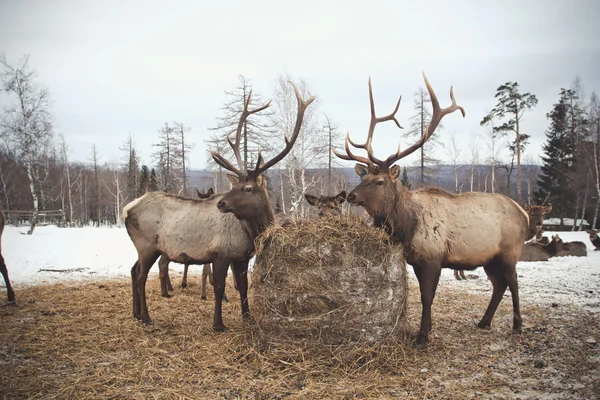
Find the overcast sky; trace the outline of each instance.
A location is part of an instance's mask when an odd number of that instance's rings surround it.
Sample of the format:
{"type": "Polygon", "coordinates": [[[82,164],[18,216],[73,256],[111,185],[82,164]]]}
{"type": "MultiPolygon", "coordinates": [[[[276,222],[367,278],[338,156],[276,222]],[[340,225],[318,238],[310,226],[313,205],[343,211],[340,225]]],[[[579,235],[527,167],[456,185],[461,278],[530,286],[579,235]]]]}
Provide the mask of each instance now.
{"type": "MultiPolygon", "coordinates": [[[[277,76],[286,72],[296,79],[304,78],[320,101],[322,111],[328,113],[344,132],[349,131],[356,141],[364,140],[369,121],[367,79],[372,76],[376,107],[380,115],[391,113],[399,95],[404,95],[398,119],[407,128],[412,110],[412,94],[423,84],[421,71],[425,71],[443,107],[450,105],[448,90],[453,85],[457,102],[466,109],[466,119],[456,113],[444,119],[443,141],[453,129],[467,154],[473,133],[484,133],[478,122],[494,105],[495,88],[508,81],[519,81],[523,92],[531,92],[540,99],[537,108],[524,116],[523,131],[533,136],[524,160],[538,162],[548,123],[545,116],[557,99],[561,87],[570,87],[578,74],[588,95],[600,89],[600,1],[372,1],[164,1],[20,1],[0,0],[0,50],[14,63],[25,53],[30,54],[30,65],[38,71],[40,80],[52,93],[56,132],[64,134],[72,150],[72,160],[88,160],[92,143],[97,144],[102,162],[122,158],[118,148],[131,132],[144,162],[149,163],[158,129],[166,122],[180,121],[193,128],[188,139],[196,144],[190,160],[192,169],[205,167],[207,127],[212,127],[226,98],[223,91],[235,88],[240,73],[251,79],[256,91],[269,99],[277,76]]],[[[405,148],[411,141],[402,139],[396,125],[388,123],[377,128],[374,141],[375,154],[382,158],[392,153],[400,141],[405,148]]],[[[437,156],[448,160],[447,146],[438,146],[437,156]]],[[[414,164],[415,153],[401,165],[414,164]]],[[[480,145],[482,158],[487,151],[483,140],[480,145]]]]}

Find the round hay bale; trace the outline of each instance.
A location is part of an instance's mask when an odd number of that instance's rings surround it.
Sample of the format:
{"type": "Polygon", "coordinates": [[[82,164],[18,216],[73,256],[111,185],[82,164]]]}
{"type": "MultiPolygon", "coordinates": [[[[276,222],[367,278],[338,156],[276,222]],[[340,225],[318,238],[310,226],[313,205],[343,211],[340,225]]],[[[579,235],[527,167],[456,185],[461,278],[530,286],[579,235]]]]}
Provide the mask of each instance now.
{"type": "Polygon", "coordinates": [[[370,343],[395,335],[403,331],[408,287],[405,261],[401,246],[388,243],[388,235],[382,230],[368,226],[355,215],[321,218],[310,220],[299,220],[287,227],[271,226],[256,241],[256,260],[252,277],[252,305],[256,326],[259,330],[271,337],[308,340],[327,344],[370,343]]]}

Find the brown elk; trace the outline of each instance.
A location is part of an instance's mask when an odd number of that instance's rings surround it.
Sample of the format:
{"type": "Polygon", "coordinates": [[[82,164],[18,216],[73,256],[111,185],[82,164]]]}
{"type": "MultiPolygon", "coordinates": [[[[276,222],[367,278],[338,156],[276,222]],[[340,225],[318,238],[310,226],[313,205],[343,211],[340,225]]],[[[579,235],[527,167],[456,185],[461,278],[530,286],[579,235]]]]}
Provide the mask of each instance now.
{"type": "Polygon", "coordinates": [[[569,256],[582,257],[587,257],[587,245],[580,241],[573,241],[571,242],[565,242],[565,248],[558,252],[557,257],[569,256]]]}
{"type": "Polygon", "coordinates": [[[546,206],[542,205],[532,205],[527,203],[523,205],[523,209],[528,213],[529,219],[529,230],[527,235],[525,239],[529,240],[535,237],[536,235],[543,228],[544,215],[549,213],[553,210],[551,205],[546,206]]]}
{"type": "Polygon", "coordinates": [[[524,244],[519,260],[520,261],[548,261],[552,257],[556,256],[559,252],[569,249],[568,245],[563,242],[558,235],[553,235],[548,244],[544,244],[537,242],[528,242],[524,244]]]}
{"type": "MultiPolygon", "coordinates": [[[[261,174],[285,157],[292,147],[298,136],[306,108],[315,98],[303,101],[298,89],[294,86],[298,104],[298,115],[292,138],[286,141],[284,150],[268,162],[261,164],[262,158],[259,152],[256,170],[237,169],[218,153],[211,152],[213,158],[221,165],[234,172],[238,176],[228,175],[234,184],[232,190],[224,195],[217,195],[204,200],[186,199],[164,193],[150,192],[128,204],[123,212],[128,233],[138,252],[138,259],[131,270],[132,280],[133,315],[147,325],[152,323],[147,308],[145,290],[148,271],[161,254],[170,261],[186,264],[213,264],[215,303],[212,329],[223,332],[222,305],[227,271],[230,264],[239,290],[243,318],[250,317],[247,296],[248,284],[247,275],[248,263],[254,251],[254,240],[273,220],[273,210],[268,199],[265,182],[261,174]]],[[[270,103],[249,112],[250,92],[239,120],[234,143],[228,138],[241,168],[242,162],[240,151],[241,131],[247,117],[268,107],[270,103]]]]}
{"type": "Polygon", "coordinates": [[[366,142],[362,144],[355,144],[347,135],[345,145],[346,154],[335,152],[341,159],[358,161],[354,169],[361,178],[361,183],[348,194],[347,201],[354,205],[364,207],[373,219],[375,225],[383,228],[396,240],[403,244],[407,262],[412,265],[420,287],[422,307],[421,325],[416,341],[418,345],[426,343],[431,327],[431,308],[442,268],[471,270],[483,265],[486,273],[493,285],[493,294],[487,309],[478,326],[482,328],[489,328],[493,317],[507,287],[511,290],[513,306],[513,331],[521,333],[522,322],[520,313],[516,266],[528,229],[528,215],[519,205],[509,198],[500,194],[470,192],[456,195],[437,188],[424,188],[410,192],[398,179],[401,168],[393,163],[420,149],[431,136],[444,116],[458,110],[465,116],[464,109],[456,104],[452,89],[449,93],[453,103],[450,107],[442,109],[435,94],[426,77],[423,75],[431,100],[433,111],[429,126],[417,142],[404,150],[399,149],[384,161],[374,157],[372,146],[372,138],[376,124],[386,121],[393,121],[401,128],[395,116],[400,105],[401,97],[392,113],[383,117],[376,117],[370,79],[369,92],[371,119],[366,142]],[[350,143],[353,147],[366,150],[367,157],[354,155],[350,150],[350,143]]]}
{"type": "Polygon", "coordinates": [[[589,234],[589,238],[591,242],[595,248],[594,250],[596,251],[600,250],[600,238],[598,235],[598,231],[594,229],[590,230],[585,231],[589,234]]]}
{"type": "MultiPolygon", "coordinates": [[[[169,260],[162,256],[159,259],[159,274],[161,282],[161,295],[167,298],[171,297],[168,292],[174,290],[169,275],[169,260]]],[[[213,286],[213,276],[211,266],[210,264],[204,264],[202,273],[201,288],[201,299],[206,301],[207,297],[206,293],[207,283],[207,279],[213,286]]],[[[210,187],[206,193],[201,192],[196,188],[197,197],[200,199],[207,199],[214,195],[214,190],[210,187]]],[[[184,264],[184,271],[181,286],[181,288],[187,288],[187,279],[189,264],[184,264]]],[[[224,301],[228,301],[227,297],[224,295],[224,301]]]]}
{"type": "Polygon", "coordinates": [[[15,295],[9,279],[7,267],[4,259],[2,255],[1,239],[5,224],[5,218],[3,213],[0,208],[0,271],[2,274],[6,284],[8,299],[9,304],[16,304],[15,299],[15,295]]]}
{"type": "Polygon", "coordinates": [[[346,198],[346,191],[342,191],[334,196],[325,196],[321,195],[320,198],[310,194],[303,194],[307,202],[318,209],[318,216],[333,215],[341,215],[343,211],[339,208],[346,198]]]}

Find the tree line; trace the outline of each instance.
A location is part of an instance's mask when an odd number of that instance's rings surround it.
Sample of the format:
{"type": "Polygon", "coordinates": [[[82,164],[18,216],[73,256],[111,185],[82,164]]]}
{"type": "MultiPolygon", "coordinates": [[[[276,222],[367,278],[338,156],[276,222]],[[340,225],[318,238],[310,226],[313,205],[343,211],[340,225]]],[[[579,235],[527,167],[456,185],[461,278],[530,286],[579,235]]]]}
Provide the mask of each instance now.
{"type": "MultiPolygon", "coordinates": [[[[34,229],[40,212],[47,210],[62,210],[65,224],[71,226],[121,224],[121,212],[124,205],[148,191],[158,190],[189,197],[195,196],[194,188],[190,186],[189,155],[194,146],[190,139],[191,127],[177,121],[158,127],[151,160],[140,160],[132,134],[124,135],[121,162],[104,163],[94,143],[87,160],[69,160],[69,147],[64,137],[54,133],[49,91],[40,84],[26,56],[13,64],[0,54],[0,82],[5,104],[0,116],[0,208],[8,210],[7,217],[12,222],[23,216],[10,211],[29,210],[30,234],[34,229]]],[[[574,88],[561,90],[558,102],[548,114],[549,125],[540,176],[536,166],[522,164],[521,154],[527,145],[530,133],[521,132],[522,119],[538,102],[534,94],[521,93],[518,82],[508,82],[498,87],[495,97],[498,104],[481,120],[482,132],[472,132],[470,148],[466,151],[457,145],[455,132],[449,133],[450,144],[444,145],[452,163],[453,175],[451,182],[438,179],[441,161],[433,156],[441,141],[435,136],[421,150],[416,165],[403,168],[401,179],[403,184],[414,189],[432,184],[457,193],[465,191],[486,191],[504,193],[520,202],[552,202],[554,216],[591,218],[595,226],[598,212],[600,188],[598,153],[600,137],[598,102],[595,93],[585,102],[579,80],[574,88]]],[[[322,110],[318,99],[307,113],[297,143],[279,168],[269,172],[267,180],[276,211],[306,215],[311,211],[303,200],[303,193],[332,195],[353,185],[355,176],[342,168],[331,149],[343,147],[338,127],[333,118],[322,110]]],[[[260,117],[250,115],[241,128],[241,161],[251,169],[258,149],[265,155],[279,150],[285,145],[282,136],[292,132],[296,107],[295,96],[287,84],[291,76],[281,75],[275,79],[271,108],[260,117]]],[[[202,144],[227,157],[231,157],[231,147],[227,139],[237,132],[237,123],[244,103],[253,89],[251,80],[241,74],[234,89],[225,92],[227,97],[214,127],[209,127],[210,137],[202,144]]],[[[428,92],[420,87],[414,94],[414,112],[405,136],[417,140],[431,120],[428,92]]],[[[230,188],[225,173],[206,153],[210,180],[203,184],[223,193],[230,188]]],[[[264,104],[263,95],[253,92],[251,108],[264,104]]],[[[307,82],[296,79],[303,96],[311,90],[307,82]]]]}

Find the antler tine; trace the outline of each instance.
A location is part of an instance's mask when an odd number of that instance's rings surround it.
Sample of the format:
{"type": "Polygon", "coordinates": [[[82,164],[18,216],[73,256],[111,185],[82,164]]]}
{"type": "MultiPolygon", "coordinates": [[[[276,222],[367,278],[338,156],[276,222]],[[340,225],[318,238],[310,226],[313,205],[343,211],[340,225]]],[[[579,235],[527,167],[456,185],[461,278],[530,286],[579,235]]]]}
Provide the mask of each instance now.
{"type": "Polygon", "coordinates": [[[345,155],[341,153],[338,153],[334,148],[333,150],[334,154],[339,158],[346,160],[352,161],[356,161],[367,165],[371,165],[373,164],[369,158],[354,155],[350,150],[349,145],[349,143],[353,145],[355,147],[359,147],[354,145],[350,139],[349,134],[348,132],[345,141],[345,149],[347,154],[345,155]]]}
{"type": "Polygon", "coordinates": [[[241,133],[244,123],[249,115],[259,112],[269,107],[271,103],[271,100],[266,104],[253,110],[248,110],[249,105],[251,100],[252,91],[251,89],[244,103],[244,108],[240,117],[237,128],[236,132],[235,143],[231,141],[231,137],[227,136],[227,139],[234,152],[238,165],[243,172],[247,173],[246,169],[243,162],[240,151],[241,137],[241,133]]]}
{"type": "Polygon", "coordinates": [[[209,150],[210,153],[214,161],[221,166],[226,169],[237,174],[239,176],[243,175],[241,171],[235,167],[228,161],[223,157],[217,153],[211,150],[209,150]]]}
{"type": "Polygon", "coordinates": [[[423,146],[427,140],[429,140],[435,130],[444,116],[458,110],[460,110],[464,118],[466,114],[463,107],[457,105],[453,92],[453,88],[450,89],[450,95],[452,102],[451,106],[444,108],[440,108],[439,102],[424,72],[423,73],[423,77],[431,99],[433,110],[431,121],[427,129],[419,141],[401,152],[397,152],[395,156],[390,157],[386,162],[389,162],[388,166],[394,162],[411,154],[416,150],[423,146]]]}
{"type": "Polygon", "coordinates": [[[287,155],[292,148],[299,134],[302,124],[306,108],[315,100],[315,96],[310,96],[308,100],[303,100],[300,91],[293,82],[289,81],[289,82],[293,87],[298,103],[298,108],[296,122],[292,136],[289,140],[284,135],[286,146],[277,156],[261,165],[257,164],[257,168],[252,172],[256,176],[266,171],[266,170],[280,161],[287,155]]]}

